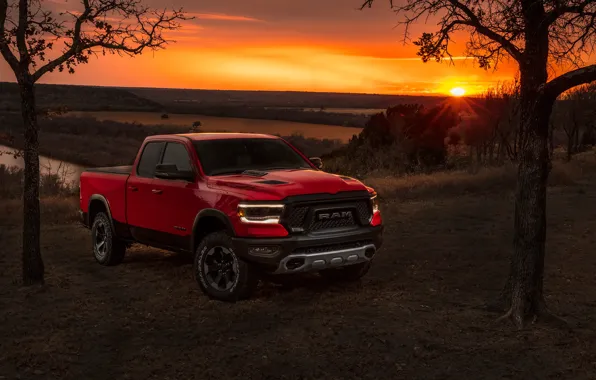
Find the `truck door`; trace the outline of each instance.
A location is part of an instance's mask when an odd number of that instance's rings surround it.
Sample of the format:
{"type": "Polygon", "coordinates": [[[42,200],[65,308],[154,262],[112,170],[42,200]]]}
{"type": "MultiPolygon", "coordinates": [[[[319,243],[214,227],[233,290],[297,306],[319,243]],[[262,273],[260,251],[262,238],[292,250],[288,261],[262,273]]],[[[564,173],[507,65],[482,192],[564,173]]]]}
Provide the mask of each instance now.
{"type": "MultiPolygon", "coordinates": [[[[200,201],[195,193],[197,189],[197,181],[190,182],[185,180],[156,178],[152,184],[154,203],[159,218],[156,222],[159,233],[160,243],[164,246],[186,250],[190,245],[193,224],[200,207],[200,201]]],[[[174,164],[181,170],[198,172],[191,158],[192,156],[184,144],[177,142],[167,142],[161,161],[162,164],[174,164]]]]}
{"type": "Polygon", "coordinates": [[[127,182],[126,191],[126,209],[127,221],[134,239],[140,242],[148,244],[155,242],[155,235],[153,231],[157,230],[160,216],[157,208],[155,195],[153,190],[155,167],[159,162],[165,146],[165,142],[149,142],[145,145],[136,165],[133,169],[127,182]]]}

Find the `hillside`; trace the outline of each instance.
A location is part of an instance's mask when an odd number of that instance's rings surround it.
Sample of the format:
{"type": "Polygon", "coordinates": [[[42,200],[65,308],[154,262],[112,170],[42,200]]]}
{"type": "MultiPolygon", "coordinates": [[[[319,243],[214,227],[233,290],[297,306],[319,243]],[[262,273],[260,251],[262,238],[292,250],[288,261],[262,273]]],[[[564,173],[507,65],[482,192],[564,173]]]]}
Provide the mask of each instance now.
{"type": "MultiPolygon", "coordinates": [[[[117,88],[67,85],[50,85],[40,84],[36,86],[37,96],[37,105],[41,108],[54,108],[66,106],[69,109],[83,111],[105,111],[109,110],[116,111],[160,111],[163,107],[155,102],[144,98],[122,89],[117,88]]],[[[16,83],[0,82],[0,111],[14,111],[20,109],[20,99],[18,91],[18,87],[16,83]]]]}
{"type": "Polygon", "coordinates": [[[416,103],[431,106],[440,102],[446,98],[442,96],[418,96],[344,93],[305,92],[287,91],[254,91],[220,90],[180,89],[148,88],[123,88],[132,93],[167,106],[190,104],[197,106],[241,106],[264,107],[331,108],[374,108],[383,109],[401,103],[416,103]]]}
{"type": "MultiPolygon", "coordinates": [[[[428,106],[433,106],[450,98],[434,96],[382,95],[368,94],[256,91],[208,90],[149,88],[128,88],[41,84],[37,86],[38,104],[39,108],[51,108],[64,107],[74,111],[149,111],[176,114],[187,114],[250,119],[279,120],[316,124],[354,127],[363,128],[371,111],[380,110],[402,103],[416,103],[428,106]]],[[[18,111],[20,103],[17,85],[13,83],[0,82],[0,111],[18,111]]]]}

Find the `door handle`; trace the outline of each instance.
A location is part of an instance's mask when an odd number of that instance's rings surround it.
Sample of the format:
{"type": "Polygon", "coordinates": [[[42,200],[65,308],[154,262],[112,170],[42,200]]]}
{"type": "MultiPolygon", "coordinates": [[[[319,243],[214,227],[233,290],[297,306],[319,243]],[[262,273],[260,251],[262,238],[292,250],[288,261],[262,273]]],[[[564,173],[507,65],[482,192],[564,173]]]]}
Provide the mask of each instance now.
{"type": "Polygon", "coordinates": [[[152,189],[152,193],[157,194],[161,194],[162,192],[162,190],[158,189],[152,189]]]}
{"type": "Polygon", "coordinates": [[[139,191],[138,190],[138,188],[134,186],[129,186],[128,189],[133,192],[139,191]]]}

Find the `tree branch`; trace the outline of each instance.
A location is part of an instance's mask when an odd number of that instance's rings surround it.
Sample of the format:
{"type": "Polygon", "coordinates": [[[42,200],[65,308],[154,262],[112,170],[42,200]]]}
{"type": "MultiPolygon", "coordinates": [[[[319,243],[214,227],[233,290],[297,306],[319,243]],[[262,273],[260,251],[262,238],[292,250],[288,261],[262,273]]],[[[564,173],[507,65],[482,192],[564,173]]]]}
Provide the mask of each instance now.
{"type": "Polygon", "coordinates": [[[158,49],[164,47],[168,42],[162,35],[163,31],[176,29],[180,26],[179,21],[190,19],[184,16],[181,10],[174,10],[170,13],[165,10],[157,11],[141,6],[139,2],[132,0],[104,0],[100,2],[100,6],[96,7],[87,0],[82,0],[85,9],[80,15],[70,14],[75,18],[74,27],[65,33],[70,39],[61,55],[38,69],[33,75],[35,81],[48,72],[68,68],[69,72],[74,72],[74,66],[88,61],[89,55],[99,51],[134,55],[141,54],[144,49],[158,49]],[[106,16],[115,13],[119,14],[122,18],[119,24],[115,26],[108,20],[106,16]],[[91,25],[91,30],[84,28],[91,25]]]}
{"type": "Polygon", "coordinates": [[[582,14],[589,5],[593,4],[594,0],[585,0],[580,3],[576,5],[561,5],[559,2],[550,12],[546,12],[545,21],[548,26],[555,22],[562,16],[566,14],[582,14]]]}
{"type": "MultiPolygon", "coordinates": [[[[449,34],[457,29],[456,26],[462,26],[470,28],[479,35],[499,45],[507,52],[510,57],[519,62],[522,60],[522,53],[513,41],[520,36],[520,31],[512,30],[508,30],[510,35],[508,37],[499,33],[499,29],[497,26],[483,23],[481,16],[485,14],[481,6],[477,5],[478,2],[469,2],[470,4],[478,6],[478,9],[471,8],[466,2],[455,0],[402,0],[407,3],[404,5],[396,5],[393,0],[390,0],[391,7],[397,13],[415,13],[412,17],[405,16],[406,20],[403,23],[406,27],[424,15],[435,15],[446,12],[439,23],[440,31],[436,33],[441,35],[438,39],[439,42],[447,41],[449,34]]],[[[365,0],[361,8],[369,7],[370,8],[375,0],[365,0]]],[[[430,37],[427,33],[425,44],[430,41],[430,37]]],[[[500,49],[493,48],[492,51],[495,52],[500,49]]],[[[486,56],[484,60],[486,64],[486,56]]]]}
{"type": "Polygon", "coordinates": [[[522,58],[521,52],[519,50],[512,42],[502,35],[490,29],[481,23],[480,19],[476,15],[469,7],[457,0],[446,0],[452,5],[463,12],[470,19],[461,23],[473,27],[481,34],[490,39],[500,44],[516,61],[520,62],[522,58]]]}
{"type": "Polygon", "coordinates": [[[34,72],[33,77],[33,81],[35,82],[43,75],[54,70],[58,67],[62,65],[67,61],[80,52],[81,34],[82,26],[89,16],[92,10],[88,0],[83,0],[83,2],[85,9],[81,15],[77,17],[73,30],[72,43],[69,49],[59,57],[49,62],[34,72]]]}
{"type": "Polygon", "coordinates": [[[27,47],[27,37],[29,2],[28,0],[19,0],[18,24],[16,36],[17,46],[19,53],[19,60],[21,65],[28,66],[30,56],[27,47]]]}
{"type": "Polygon", "coordinates": [[[0,52],[11,68],[16,75],[18,71],[18,67],[19,63],[16,57],[12,52],[9,47],[9,42],[6,36],[6,30],[5,26],[7,17],[8,9],[8,0],[0,0],[0,52]]]}
{"type": "Polygon", "coordinates": [[[548,96],[555,98],[564,92],[574,87],[594,81],[596,81],[596,64],[581,68],[565,73],[545,84],[543,89],[543,93],[548,96]]]}

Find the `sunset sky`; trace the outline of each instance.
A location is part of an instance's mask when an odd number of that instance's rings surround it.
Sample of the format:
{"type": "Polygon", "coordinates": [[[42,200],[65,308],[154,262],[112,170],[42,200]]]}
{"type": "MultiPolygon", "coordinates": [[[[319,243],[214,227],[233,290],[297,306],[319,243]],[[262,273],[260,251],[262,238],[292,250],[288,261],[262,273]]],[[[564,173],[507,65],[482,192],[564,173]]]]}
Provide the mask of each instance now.
{"type": "MultiPolygon", "coordinates": [[[[461,87],[468,93],[476,93],[499,81],[510,80],[514,74],[513,65],[502,65],[497,73],[476,68],[471,59],[458,58],[453,65],[421,62],[416,56],[416,46],[402,44],[403,31],[395,27],[397,18],[390,9],[388,1],[379,0],[372,9],[358,10],[361,0],[175,0],[169,7],[183,6],[196,19],[186,22],[181,30],[170,32],[169,36],[177,41],[164,50],[134,58],[109,56],[93,59],[90,64],[80,67],[76,74],[53,73],[43,78],[45,83],[85,84],[94,85],[217,89],[326,91],[345,92],[416,94],[448,93],[453,87],[461,87]]],[[[75,0],[48,0],[55,9],[74,9],[79,3],[75,0]]],[[[412,30],[413,36],[418,36],[424,31],[435,31],[435,24],[416,24],[412,30]]],[[[14,81],[13,75],[3,60],[0,64],[0,80],[14,81]]],[[[459,35],[456,41],[456,53],[461,54],[466,40],[465,35],[459,35]]],[[[161,8],[165,5],[164,0],[145,0],[148,5],[161,8]]]]}

